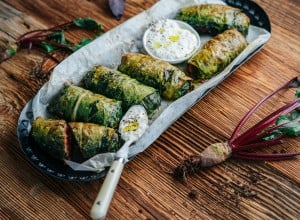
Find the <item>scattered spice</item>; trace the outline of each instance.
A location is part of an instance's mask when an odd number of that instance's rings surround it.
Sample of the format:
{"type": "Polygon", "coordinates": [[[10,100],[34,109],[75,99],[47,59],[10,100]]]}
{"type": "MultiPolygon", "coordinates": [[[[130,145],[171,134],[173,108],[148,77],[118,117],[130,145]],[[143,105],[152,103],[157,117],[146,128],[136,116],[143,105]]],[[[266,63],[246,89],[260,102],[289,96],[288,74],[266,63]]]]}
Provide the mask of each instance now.
{"type": "Polygon", "coordinates": [[[198,197],[198,191],[194,189],[193,189],[189,192],[188,197],[194,200],[198,197]]]}
{"type": "Polygon", "coordinates": [[[249,176],[249,180],[250,180],[252,184],[255,184],[264,179],[264,177],[260,174],[257,172],[250,172],[248,178],[249,176]]]}
{"type": "MultiPolygon", "coordinates": [[[[245,198],[246,199],[256,198],[257,197],[257,193],[255,190],[251,181],[242,183],[238,181],[229,180],[224,183],[219,182],[217,183],[213,183],[213,186],[216,188],[216,192],[223,197],[226,201],[230,201],[234,203],[237,208],[240,203],[241,199],[245,198]]],[[[225,203],[224,202],[223,198],[218,202],[223,203],[225,203]]]]}
{"type": "MultiPolygon", "coordinates": [[[[284,85],[265,97],[252,108],[242,119],[237,126],[228,142],[222,143],[216,143],[209,146],[201,153],[198,155],[192,155],[182,162],[174,169],[172,174],[174,179],[182,181],[185,181],[187,175],[192,175],[204,168],[213,166],[222,162],[231,157],[242,159],[255,160],[275,161],[280,160],[291,159],[300,154],[300,152],[288,153],[284,151],[275,154],[273,153],[268,154],[262,153],[249,152],[249,150],[283,143],[283,138],[300,136],[300,90],[296,90],[296,100],[288,103],[272,113],[242,134],[238,136],[238,134],[242,127],[259,106],[272,96],[282,90],[290,88],[296,88],[300,87],[300,76],[299,76],[292,79],[284,85]]],[[[255,193],[247,193],[251,195],[255,193]]]]}
{"type": "Polygon", "coordinates": [[[242,197],[249,198],[254,197],[258,194],[255,193],[257,192],[253,190],[248,186],[246,185],[241,183],[237,183],[237,184],[233,186],[234,193],[240,195],[242,197]]]}

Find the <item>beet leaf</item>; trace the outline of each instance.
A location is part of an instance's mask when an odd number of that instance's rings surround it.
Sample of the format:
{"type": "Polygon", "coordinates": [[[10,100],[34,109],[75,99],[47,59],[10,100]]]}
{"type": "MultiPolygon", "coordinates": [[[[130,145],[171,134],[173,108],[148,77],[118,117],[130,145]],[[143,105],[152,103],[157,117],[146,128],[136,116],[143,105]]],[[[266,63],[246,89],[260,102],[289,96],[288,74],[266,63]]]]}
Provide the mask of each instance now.
{"type": "Polygon", "coordinates": [[[276,122],[276,126],[277,125],[280,127],[270,134],[271,135],[265,138],[267,139],[271,139],[278,136],[279,135],[295,136],[300,136],[300,112],[296,110],[294,111],[292,111],[289,115],[279,116],[276,122]],[[283,126],[279,126],[281,125],[283,125],[283,126]]]}
{"type": "Polygon", "coordinates": [[[18,50],[22,48],[26,48],[30,50],[33,48],[43,49],[43,52],[50,54],[58,50],[62,50],[71,53],[75,51],[84,46],[90,42],[95,38],[100,35],[104,32],[102,25],[95,21],[90,18],[77,18],[69,22],[58,25],[48,29],[42,29],[30,31],[20,36],[16,41],[16,42],[8,46],[8,47],[0,56],[0,63],[5,60],[13,56],[18,50]],[[66,39],[64,32],[65,30],[69,30],[72,28],[78,28],[87,30],[91,31],[96,31],[96,35],[92,39],[86,38],[82,39],[79,43],[73,43],[66,39]]]}
{"type": "Polygon", "coordinates": [[[71,47],[69,48],[73,51],[75,51],[86,45],[92,41],[92,39],[88,38],[83,38],[79,43],[74,45],[71,47]]]}
{"type": "Polygon", "coordinates": [[[102,25],[95,21],[90,18],[77,18],[73,20],[73,22],[77,27],[88,30],[96,30],[98,34],[99,33],[101,34],[104,30],[102,25]]]}

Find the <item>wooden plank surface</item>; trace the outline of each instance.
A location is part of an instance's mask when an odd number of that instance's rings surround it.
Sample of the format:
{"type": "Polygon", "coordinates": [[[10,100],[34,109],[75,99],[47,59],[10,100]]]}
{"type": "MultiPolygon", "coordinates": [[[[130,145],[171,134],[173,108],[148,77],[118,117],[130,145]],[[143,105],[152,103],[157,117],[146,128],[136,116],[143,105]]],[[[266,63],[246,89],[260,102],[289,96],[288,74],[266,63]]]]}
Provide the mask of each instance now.
{"type": "MultiPolygon", "coordinates": [[[[243,116],[257,101],[292,77],[299,75],[300,65],[300,45],[299,41],[300,29],[300,1],[288,0],[273,1],[269,0],[256,0],[266,11],[272,23],[272,37],[264,48],[192,108],[177,121],[149,148],[126,165],[106,219],[300,219],[300,182],[299,159],[279,162],[251,162],[231,159],[223,164],[201,172],[197,175],[189,178],[186,184],[175,182],[169,174],[170,169],[177,165],[186,155],[199,152],[211,143],[223,141],[229,138],[234,128],[243,116]]],[[[32,98],[47,79],[36,78],[35,71],[44,58],[39,52],[19,51],[13,58],[0,64],[0,153],[1,176],[0,191],[0,219],[89,219],[89,211],[102,183],[103,179],[86,183],[75,183],[57,180],[38,171],[26,160],[19,146],[16,133],[17,120],[23,107],[32,98]]],[[[124,15],[120,21],[113,19],[104,0],[77,1],[73,0],[63,1],[58,0],[48,1],[10,0],[0,2],[0,51],[9,43],[25,32],[39,28],[51,27],[77,17],[89,16],[103,24],[107,31],[153,5],[155,0],[147,1],[141,0],[127,1],[124,15]]],[[[290,91],[277,96],[261,108],[245,127],[250,126],[261,119],[269,112],[275,109],[293,95],[290,91]]],[[[268,152],[275,150],[299,151],[299,137],[280,146],[272,147],[268,152]]],[[[80,39],[86,33],[77,33],[70,36],[74,41],[80,39]]]]}

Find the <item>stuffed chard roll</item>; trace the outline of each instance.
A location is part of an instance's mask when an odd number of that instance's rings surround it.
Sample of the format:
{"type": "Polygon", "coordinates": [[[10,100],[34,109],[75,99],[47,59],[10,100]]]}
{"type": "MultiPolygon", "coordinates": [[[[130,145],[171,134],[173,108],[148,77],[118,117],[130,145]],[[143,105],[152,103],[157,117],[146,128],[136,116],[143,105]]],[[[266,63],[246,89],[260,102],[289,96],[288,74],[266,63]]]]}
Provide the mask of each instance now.
{"type": "Polygon", "coordinates": [[[225,5],[215,4],[204,4],[200,5],[196,5],[187,7],[180,10],[175,19],[181,20],[188,23],[194,27],[199,33],[207,33],[215,35],[229,29],[236,29],[242,33],[243,35],[247,35],[250,23],[250,19],[246,14],[242,13],[240,9],[225,5]]]}
{"type": "Polygon", "coordinates": [[[38,117],[32,124],[32,131],[31,133],[34,140],[38,147],[52,157],[59,160],[69,159],[87,159],[99,153],[114,152],[118,150],[120,146],[119,143],[119,138],[117,132],[111,128],[91,123],[71,122],[68,125],[65,120],[45,119],[38,117]]]}
{"type": "Polygon", "coordinates": [[[195,79],[208,79],[212,77],[212,75],[221,71],[242,52],[247,46],[247,42],[243,35],[235,29],[231,29],[233,30],[228,30],[216,36],[204,44],[200,51],[188,61],[188,71],[191,76],[195,79]]]}
{"type": "Polygon", "coordinates": [[[88,89],[94,92],[102,94],[114,99],[122,101],[123,107],[125,112],[130,106],[135,104],[139,104],[143,105],[149,114],[151,113],[160,106],[161,100],[160,96],[157,90],[151,87],[147,86],[128,76],[116,70],[113,70],[103,66],[98,66],[93,69],[86,74],[82,81],[83,86],[88,89]]]}
{"type": "Polygon", "coordinates": [[[186,94],[190,90],[191,86],[191,78],[187,76],[178,68],[164,61],[152,58],[152,57],[147,55],[135,53],[130,53],[122,56],[121,63],[119,67],[119,70],[133,78],[134,78],[143,83],[158,89],[163,98],[170,100],[174,100],[186,94]]]}
{"type": "Polygon", "coordinates": [[[50,113],[69,121],[89,122],[98,124],[114,128],[118,126],[122,116],[122,111],[121,102],[119,101],[108,98],[99,94],[96,94],[88,90],[75,86],[68,85],[51,101],[47,109],[50,113]]]}
{"type": "Polygon", "coordinates": [[[69,130],[67,124],[64,120],[60,120],[48,119],[46,120],[39,117],[33,121],[32,126],[31,134],[35,142],[40,148],[42,150],[48,154],[52,157],[61,160],[66,159],[70,159],[71,155],[71,148],[69,134],[68,136],[69,130]]]}
{"type": "Polygon", "coordinates": [[[101,153],[110,152],[116,152],[120,147],[119,143],[119,139],[118,135],[114,129],[99,125],[90,123],[74,122],[70,122],[69,125],[72,132],[73,137],[77,146],[78,146],[81,153],[84,159],[90,158],[97,154],[101,153]]]}

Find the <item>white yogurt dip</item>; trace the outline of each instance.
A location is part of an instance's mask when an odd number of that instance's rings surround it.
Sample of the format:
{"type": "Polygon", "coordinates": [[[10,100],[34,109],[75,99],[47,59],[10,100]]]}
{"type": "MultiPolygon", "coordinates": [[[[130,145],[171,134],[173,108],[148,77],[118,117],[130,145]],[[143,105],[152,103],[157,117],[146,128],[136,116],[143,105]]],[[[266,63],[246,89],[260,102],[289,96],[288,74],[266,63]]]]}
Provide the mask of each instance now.
{"type": "Polygon", "coordinates": [[[157,58],[176,63],[176,60],[180,62],[186,60],[190,57],[196,52],[200,45],[200,40],[199,36],[194,29],[187,24],[183,22],[174,20],[167,19],[156,22],[150,25],[149,29],[145,32],[144,39],[144,44],[145,48],[149,54],[157,58]]]}
{"type": "Polygon", "coordinates": [[[123,140],[127,141],[131,139],[135,139],[136,140],[140,138],[148,127],[148,118],[147,113],[144,107],[140,105],[134,105],[129,109],[123,117],[119,125],[119,133],[120,133],[123,140]]]}

